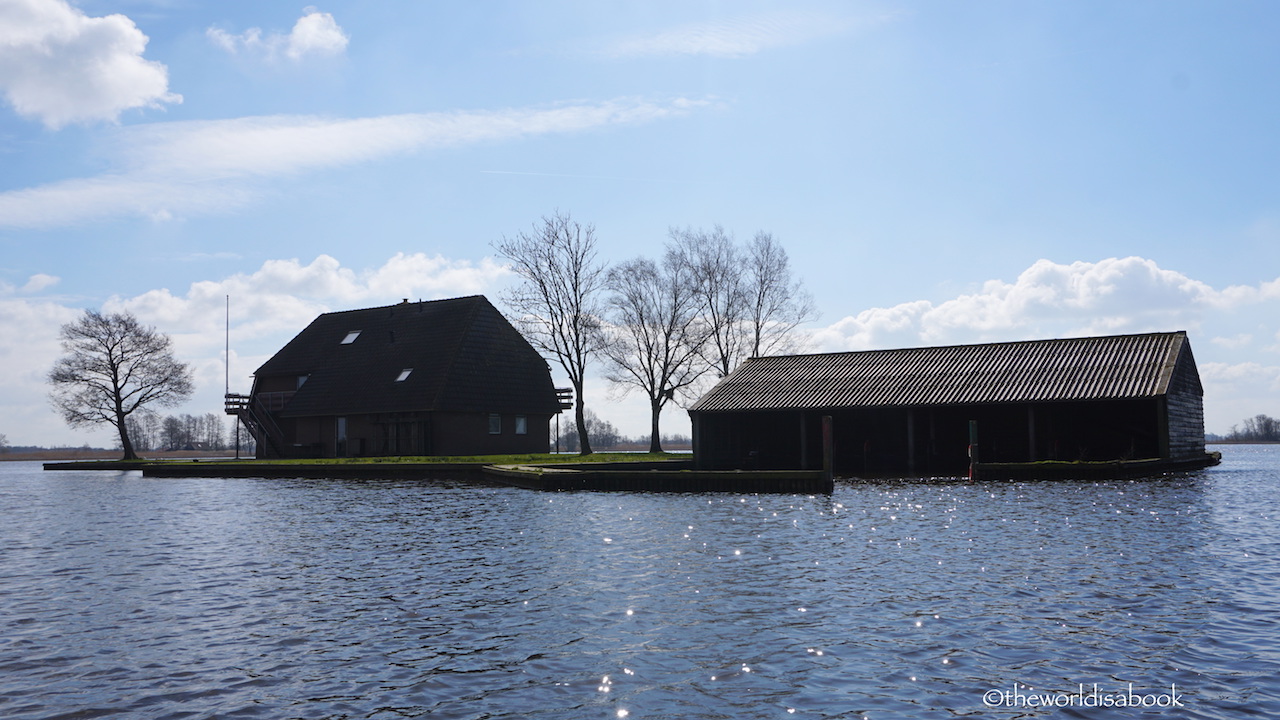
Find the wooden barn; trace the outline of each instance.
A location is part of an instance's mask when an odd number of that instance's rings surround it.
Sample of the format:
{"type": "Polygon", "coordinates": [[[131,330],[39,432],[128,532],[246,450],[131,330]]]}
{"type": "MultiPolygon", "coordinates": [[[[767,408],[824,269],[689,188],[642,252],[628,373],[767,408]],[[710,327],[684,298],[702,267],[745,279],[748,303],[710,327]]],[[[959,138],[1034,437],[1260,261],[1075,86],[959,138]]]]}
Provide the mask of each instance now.
{"type": "Polygon", "coordinates": [[[976,429],[978,452],[983,463],[1020,463],[1156,459],[1206,465],[1201,384],[1186,332],[1162,333],[759,358],[749,359],[691,407],[696,464],[702,469],[818,469],[824,466],[823,417],[830,417],[833,471],[840,476],[956,476],[968,473],[971,426],[976,429]]]}
{"type": "Polygon", "coordinates": [[[547,452],[550,418],[562,409],[546,361],[485,297],[475,296],[322,314],[256,371],[251,395],[227,395],[227,413],[238,415],[255,436],[259,457],[335,457],[389,455],[466,455],[547,452]]]}

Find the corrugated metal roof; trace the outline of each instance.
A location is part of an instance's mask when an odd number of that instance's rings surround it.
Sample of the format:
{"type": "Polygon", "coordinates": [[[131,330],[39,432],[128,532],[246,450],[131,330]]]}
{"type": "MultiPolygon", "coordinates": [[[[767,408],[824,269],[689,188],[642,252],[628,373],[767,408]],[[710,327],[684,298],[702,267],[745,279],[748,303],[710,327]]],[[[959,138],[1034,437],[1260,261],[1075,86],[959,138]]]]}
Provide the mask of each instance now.
{"type": "Polygon", "coordinates": [[[1182,351],[1190,352],[1185,332],[1044,340],[989,344],[754,358],[748,360],[694,404],[690,412],[851,407],[952,405],[1154,397],[1165,394],[1182,351]]]}

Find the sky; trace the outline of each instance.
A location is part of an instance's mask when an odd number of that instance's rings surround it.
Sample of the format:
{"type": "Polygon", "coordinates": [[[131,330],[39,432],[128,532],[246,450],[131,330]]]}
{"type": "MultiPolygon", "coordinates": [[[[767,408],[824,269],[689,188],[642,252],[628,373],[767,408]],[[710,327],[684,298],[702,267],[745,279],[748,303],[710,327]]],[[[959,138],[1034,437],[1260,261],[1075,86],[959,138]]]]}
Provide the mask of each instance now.
{"type": "MultiPolygon", "coordinates": [[[[177,413],[221,412],[224,388],[247,393],[255,369],[321,312],[474,294],[500,301],[514,279],[492,247],[558,211],[595,228],[603,261],[660,255],[671,229],[723,227],[743,241],[764,230],[779,240],[820,312],[803,330],[813,351],[839,351],[1174,330],[1187,330],[1205,389],[1206,430],[1222,434],[1256,414],[1280,415],[1280,48],[1280,5],[1269,1],[869,2],[575,1],[454,3],[333,1],[313,6],[238,0],[0,0],[0,431],[12,445],[112,445],[112,430],[71,429],[51,410],[45,376],[61,353],[57,329],[86,310],[127,311],[174,339],[176,355],[192,365],[198,391],[177,413]]],[[[648,432],[647,405],[634,395],[623,399],[598,376],[587,380],[587,406],[630,436],[648,432]]],[[[663,416],[663,432],[689,432],[686,413],[672,407],[663,416]]]]}

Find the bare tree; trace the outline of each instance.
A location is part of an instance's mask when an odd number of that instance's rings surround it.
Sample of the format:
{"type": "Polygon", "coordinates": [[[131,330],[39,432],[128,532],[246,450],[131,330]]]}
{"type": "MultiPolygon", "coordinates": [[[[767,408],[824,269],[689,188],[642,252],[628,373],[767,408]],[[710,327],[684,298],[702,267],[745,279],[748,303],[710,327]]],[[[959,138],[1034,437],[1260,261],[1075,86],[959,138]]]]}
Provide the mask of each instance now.
{"type": "Polygon", "coordinates": [[[60,335],[64,356],[58,359],[47,377],[51,385],[51,402],[67,423],[74,427],[109,424],[117,429],[125,460],[136,459],[137,455],[129,436],[127,419],[134,412],[148,405],[173,406],[187,399],[194,389],[190,368],[173,357],[170,339],[153,328],[143,327],[131,313],[109,314],[87,311],[80,319],[62,326],[60,335]]]}
{"type": "Polygon", "coordinates": [[[1280,441],[1280,419],[1276,419],[1264,414],[1260,414],[1252,418],[1248,418],[1243,421],[1245,426],[1243,431],[1236,426],[1232,426],[1232,431],[1228,438],[1239,441],[1260,441],[1265,442],[1280,441]]]}
{"type": "Polygon", "coordinates": [[[665,405],[692,385],[707,368],[698,359],[707,335],[699,313],[700,305],[692,270],[678,249],[669,247],[661,264],[641,257],[624,263],[609,272],[611,319],[611,336],[603,351],[609,362],[606,378],[623,390],[640,389],[647,395],[651,409],[650,452],[661,452],[660,415],[665,405]]]}
{"type": "Polygon", "coordinates": [[[506,238],[494,246],[496,251],[509,262],[522,282],[502,298],[513,314],[512,321],[539,351],[555,358],[568,375],[575,394],[575,420],[580,440],[580,454],[592,453],[584,410],[584,384],[587,366],[601,348],[600,322],[603,309],[601,299],[605,286],[606,267],[597,260],[594,226],[577,224],[568,214],[557,213],[534,225],[533,231],[506,238]]]}
{"type": "Polygon", "coordinates": [[[816,317],[812,299],[799,280],[793,278],[786,252],[770,233],[758,232],[745,248],[740,248],[721,226],[716,226],[712,231],[672,229],[670,236],[686,263],[691,267],[708,338],[701,357],[721,379],[749,357],[798,351],[804,344],[794,331],[801,324],[816,317]]]}
{"type": "Polygon", "coordinates": [[[720,225],[710,232],[690,229],[669,231],[671,240],[681,256],[681,261],[689,266],[696,295],[701,308],[707,340],[700,352],[701,357],[714,371],[717,377],[724,378],[742,361],[748,338],[745,324],[748,308],[742,254],[720,225]]]}
{"type": "Polygon", "coordinates": [[[181,450],[186,444],[186,429],[181,416],[167,416],[163,418],[161,428],[161,446],[164,450],[171,451],[181,450]]]}
{"type": "Polygon", "coordinates": [[[147,408],[143,408],[129,416],[126,420],[130,439],[136,452],[145,452],[158,449],[162,421],[158,414],[147,408]]]}
{"type": "Polygon", "coordinates": [[[225,430],[223,417],[215,413],[206,413],[202,418],[202,435],[201,440],[206,449],[217,450],[226,449],[225,430]]]}
{"type": "MultiPolygon", "coordinates": [[[[612,423],[597,416],[589,407],[585,412],[585,418],[591,436],[595,438],[596,448],[601,449],[615,448],[621,439],[621,435],[612,423]]],[[[560,439],[566,449],[573,451],[577,450],[579,438],[576,428],[570,428],[563,433],[560,439]]]]}
{"type": "Polygon", "coordinates": [[[747,345],[750,357],[795,352],[802,347],[803,342],[798,340],[793,332],[800,324],[818,318],[812,297],[805,289],[800,279],[793,279],[787,253],[770,233],[760,231],[753,237],[746,255],[746,274],[744,282],[747,299],[746,317],[749,334],[747,345]]]}

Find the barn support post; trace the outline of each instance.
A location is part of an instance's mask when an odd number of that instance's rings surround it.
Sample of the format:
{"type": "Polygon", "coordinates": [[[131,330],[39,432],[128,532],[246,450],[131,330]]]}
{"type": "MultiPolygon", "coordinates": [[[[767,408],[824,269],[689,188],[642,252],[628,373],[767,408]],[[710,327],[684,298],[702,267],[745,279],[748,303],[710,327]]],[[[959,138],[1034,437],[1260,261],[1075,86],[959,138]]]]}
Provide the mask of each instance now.
{"type": "Polygon", "coordinates": [[[834,459],[833,425],[832,416],[825,414],[822,419],[823,463],[823,477],[826,482],[832,482],[834,475],[833,463],[834,459]]]}
{"type": "Polygon", "coordinates": [[[969,438],[968,453],[970,461],[969,468],[969,479],[974,480],[976,467],[979,461],[978,436],[978,426],[976,420],[970,420],[968,425],[969,431],[969,438]]]}
{"type": "Polygon", "coordinates": [[[800,417],[800,431],[799,435],[800,445],[800,469],[810,469],[809,450],[807,439],[808,437],[808,415],[801,410],[800,417]]]}
{"type": "Polygon", "coordinates": [[[1028,455],[1029,462],[1034,462],[1038,461],[1036,442],[1036,425],[1035,410],[1033,405],[1027,405],[1028,439],[1029,448],[1028,455]]]}
{"type": "Polygon", "coordinates": [[[702,423],[702,417],[700,413],[691,413],[692,450],[694,461],[694,466],[698,469],[705,469],[709,466],[709,462],[703,451],[702,444],[703,440],[702,423]]]}
{"type": "Polygon", "coordinates": [[[1157,449],[1159,458],[1172,458],[1172,451],[1170,437],[1170,425],[1169,418],[1168,395],[1157,398],[1156,404],[1157,449]]]}
{"type": "Polygon", "coordinates": [[[915,417],[914,408],[910,407],[907,410],[907,471],[909,476],[916,476],[916,471],[915,429],[915,417]]]}

